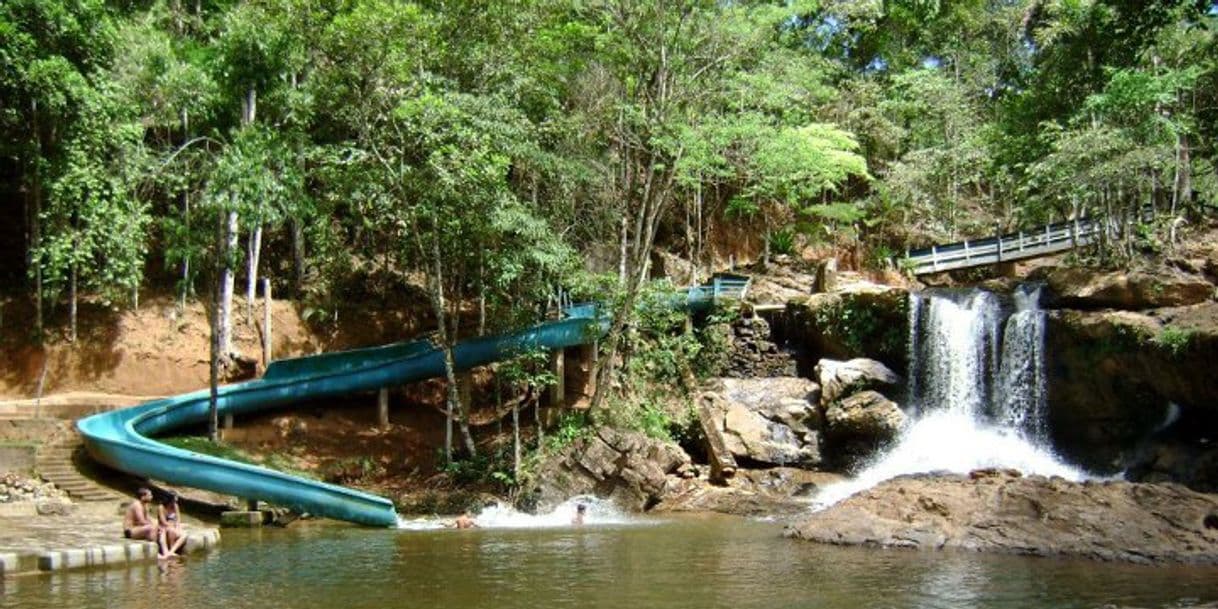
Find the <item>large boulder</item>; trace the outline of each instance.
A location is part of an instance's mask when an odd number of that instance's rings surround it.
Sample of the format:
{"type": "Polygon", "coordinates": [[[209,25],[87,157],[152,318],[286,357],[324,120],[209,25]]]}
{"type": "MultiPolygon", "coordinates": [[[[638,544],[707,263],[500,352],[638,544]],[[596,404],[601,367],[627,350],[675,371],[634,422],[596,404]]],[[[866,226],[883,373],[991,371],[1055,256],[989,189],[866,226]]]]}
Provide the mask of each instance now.
{"type": "Polygon", "coordinates": [[[1115,271],[1102,273],[1082,268],[1060,268],[1048,273],[1047,282],[1056,298],[1055,306],[1080,309],[1114,308],[1128,310],[1136,310],[1197,304],[1213,298],[1216,287],[1203,277],[1166,267],[1153,271],[1115,271]]]}
{"type": "Polygon", "coordinates": [[[907,357],[906,346],[908,339],[908,291],[900,288],[862,283],[857,283],[841,290],[792,299],[787,303],[788,339],[813,359],[825,358],[844,359],[865,357],[887,362],[898,369],[904,369],[907,357]]]}
{"type": "Polygon", "coordinates": [[[884,390],[894,388],[902,382],[900,377],[881,362],[864,358],[856,358],[845,362],[822,358],[816,365],[815,372],[822,388],[820,401],[822,405],[829,405],[858,391],[877,389],[884,390]]]}
{"type": "Polygon", "coordinates": [[[690,261],[657,248],[652,251],[651,272],[653,277],[660,278],[666,278],[671,281],[673,285],[680,286],[692,285],[695,279],[696,269],[695,265],[690,261]]]}
{"type": "Polygon", "coordinates": [[[866,462],[876,454],[892,444],[906,424],[907,417],[896,404],[876,391],[866,390],[833,402],[825,409],[824,420],[825,452],[829,462],[835,466],[845,470],[853,469],[866,462]]]}
{"type": "Polygon", "coordinates": [[[729,452],[743,465],[781,466],[785,465],[814,466],[820,463],[819,434],[820,420],[816,402],[820,388],[811,381],[797,377],[779,377],[763,379],[720,379],[718,388],[710,403],[710,409],[729,452]]]}
{"type": "Polygon", "coordinates": [[[967,475],[915,475],[890,480],[817,513],[786,530],[789,536],[835,545],[863,545],[930,550],[944,548],[1043,556],[1067,556],[1100,560],[1145,563],[1180,562],[1218,564],[1218,497],[1197,493],[1175,484],[1152,485],[1123,482],[1075,483],[1058,478],[1024,477],[1013,471],[980,470],[967,475]]]}
{"type": "Polygon", "coordinates": [[[637,511],[649,509],[661,501],[678,483],[681,475],[688,475],[691,465],[690,457],[678,446],[634,432],[603,427],[586,437],[576,441],[555,457],[543,464],[537,473],[538,484],[529,495],[529,507],[539,510],[549,510],[575,495],[593,495],[611,500],[622,509],[637,511]]]}
{"type": "MultiPolygon", "coordinates": [[[[1047,421],[1053,443],[1063,456],[1094,471],[1116,473],[1144,459],[1142,444],[1157,430],[1173,433],[1178,430],[1192,433],[1181,440],[1201,445],[1213,440],[1211,431],[1218,422],[1218,375],[1213,374],[1213,362],[1218,361],[1218,303],[1208,302],[1199,305],[1157,310],[1154,315],[1124,311],[1050,311],[1047,318],[1045,351],[1049,401],[1047,421]],[[1174,407],[1178,416],[1170,416],[1174,407]]],[[[1195,480],[1218,479],[1218,472],[1180,475],[1174,480],[1191,484],[1195,480]]],[[[1154,467],[1162,473],[1168,471],[1183,472],[1177,468],[1154,467]]],[[[1209,491],[1214,489],[1205,485],[1192,488],[1209,491]]]]}

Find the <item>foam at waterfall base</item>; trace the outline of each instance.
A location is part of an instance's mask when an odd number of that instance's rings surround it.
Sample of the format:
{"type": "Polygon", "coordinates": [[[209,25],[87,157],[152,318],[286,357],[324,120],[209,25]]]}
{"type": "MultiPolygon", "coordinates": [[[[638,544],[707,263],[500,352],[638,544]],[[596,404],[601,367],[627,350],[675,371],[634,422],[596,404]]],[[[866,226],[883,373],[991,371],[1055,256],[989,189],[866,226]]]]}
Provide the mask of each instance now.
{"type": "Polygon", "coordinates": [[[814,510],[823,509],[887,480],[901,475],[942,471],[961,474],[984,468],[1007,468],[1019,470],[1026,475],[1059,476],[1076,482],[1087,477],[1083,471],[1065,464],[1050,452],[1031,443],[1009,428],[994,427],[977,421],[967,414],[956,411],[941,411],[928,414],[915,422],[900,437],[895,446],[877,458],[854,478],[824,488],[813,500],[814,510]]]}
{"type": "MultiPolygon", "coordinates": [[[[537,514],[531,514],[519,511],[506,504],[496,504],[484,509],[473,518],[478,528],[511,529],[526,529],[572,527],[578,504],[586,505],[586,512],[583,526],[612,525],[633,525],[644,524],[655,521],[636,518],[623,512],[610,502],[589,496],[578,496],[567,500],[550,512],[537,514]]],[[[398,528],[413,530],[431,530],[443,528],[451,524],[451,519],[441,519],[427,518],[409,519],[398,517],[398,528]]]]}

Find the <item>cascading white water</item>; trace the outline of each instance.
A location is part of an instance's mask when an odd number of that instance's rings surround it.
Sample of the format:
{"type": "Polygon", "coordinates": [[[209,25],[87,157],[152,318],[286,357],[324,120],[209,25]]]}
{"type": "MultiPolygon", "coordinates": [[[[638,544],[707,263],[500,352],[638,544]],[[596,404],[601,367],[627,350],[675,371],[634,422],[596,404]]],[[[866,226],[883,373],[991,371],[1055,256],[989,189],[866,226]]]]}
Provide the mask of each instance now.
{"type": "Polygon", "coordinates": [[[910,332],[907,413],[914,419],[894,445],[851,480],[824,488],[815,499],[815,505],[821,509],[888,479],[905,474],[945,471],[963,474],[978,468],[999,467],[1017,469],[1027,474],[1057,475],[1074,481],[1084,477],[1083,472],[1060,462],[1048,447],[1044,421],[1046,397],[1044,353],[1044,314],[1039,307],[1040,290],[1035,286],[1022,286],[1014,295],[1014,312],[995,294],[983,290],[930,292],[910,295],[910,332]]]}
{"type": "MultiPolygon", "coordinates": [[[[531,514],[519,511],[506,504],[497,504],[485,508],[473,518],[479,528],[523,529],[569,527],[574,526],[573,521],[578,505],[585,505],[584,526],[611,525],[635,525],[656,522],[630,516],[622,512],[611,502],[590,496],[576,496],[564,502],[548,513],[531,514]]],[[[451,524],[450,520],[431,518],[410,519],[399,517],[397,529],[428,530],[441,529],[451,524]]]]}
{"type": "Polygon", "coordinates": [[[1045,423],[1047,394],[1044,349],[1045,315],[1039,308],[1040,286],[1022,286],[1014,294],[1015,310],[1007,320],[1004,333],[1000,370],[997,379],[994,419],[1002,427],[1019,431],[1030,441],[1039,446],[1046,446],[1048,441],[1045,423]]]}

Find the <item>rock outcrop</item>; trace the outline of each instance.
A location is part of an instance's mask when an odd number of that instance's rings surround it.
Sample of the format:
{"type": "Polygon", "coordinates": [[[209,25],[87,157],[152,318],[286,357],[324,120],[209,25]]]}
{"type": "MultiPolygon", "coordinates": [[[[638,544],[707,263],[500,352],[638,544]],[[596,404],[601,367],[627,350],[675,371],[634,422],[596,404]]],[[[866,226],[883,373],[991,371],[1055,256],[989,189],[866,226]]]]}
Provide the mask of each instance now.
{"type": "MultiPolygon", "coordinates": [[[[1218,303],[1208,302],[1199,305],[1159,310],[1152,314],[1124,311],[1050,311],[1045,329],[1049,400],[1048,421],[1054,445],[1066,457],[1096,471],[1112,472],[1129,467],[1151,434],[1177,419],[1176,427],[1185,426],[1194,431],[1213,429],[1218,420],[1218,376],[1212,373],[1213,362],[1218,361],[1218,303]],[[1168,417],[1174,404],[1179,416],[1168,417]]],[[[1206,442],[1210,439],[1199,435],[1185,440],[1206,442]]],[[[1203,477],[1218,479],[1218,471],[1203,477]]],[[[1216,489],[1193,486],[1201,491],[1216,489]]]]}
{"type": "Polygon", "coordinates": [[[881,362],[864,358],[856,358],[845,362],[828,359],[822,359],[816,364],[815,373],[821,385],[821,403],[826,406],[858,391],[869,390],[886,390],[894,388],[901,383],[901,378],[881,362]]]}
{"type": "Polygon", "coordinates": [[[721,432],[727,448],[741,464],[769,466],[798,465],[808,467],[821,463],[818,432],[820,420],[817,404],[820,388],[810,380],[797,377],[781,377],[760,379],[720,379],[710,396],[708,406],[721,432]]]}
{"type": "Polygon", "coordinates": [[[845,359],[865,357],[885,362],[897,369],[904,369],[906,365],[906,345],[908,338],[908,293],[906,289],[870,284],[855,284],[842,291],[818,294],[790,300],[787,305],[790,340],[815,359],[824,358],[845,359]]]}
{"type": "Polygon", "coordinates": [[[1055,306],[1066,308],[1087,309],[1110,308],[1131,310],[1192,305],[1211,299],[1215,293],[1215,286],[1201,276],[1166,268],[1158,269],[1154,272],[1142,271],[1115,271],[1104,273],[1082,268],[1059,268],[1049,273],[1046,279],[1055,297],[1055,306]]]}
{"type": "Polygon", "coordinates": [[[639,433],[601,427],[587,437],[576,441],[556,457],[546,462],[537,473],[538,484],[529,495],[530,507],[543,511],[551,509],[574,495],[593,495],[610,500],[624,510],[643,511],[657,504],[674,489],[683,476],[692,476],[691,458],[675,444],[654,439],[639,433]]]}
{"type": "Polygon", "coordinates": [[[866,390],[834,402],[826,408],[824,416],[825,421],[824,432],[827,461],[841,469],[848,470],[864,462],[893,443],[907,422],[907,417],[895,403],[875,391],[866,390]]]}
{"type": "Polygon", "coordinates": [[[807,513],[810,499],[821,488],[841,481],[842,477],[836,474],[792,468],[777,467],[763,470],[741,470],[726,485],[711,485],[700,479],[680,480],[674,489],[654,510],[662,512],[703,512],[707,511],[744,516],[794,516],[807,513]]]}
{"type": "Polygon", "coordinates": [[[796,362],[793,356],[782,350],[772,339],[772,331],[769,323],[761,316],[753,315],[741,319],[732,324],[729,330],[724,329],[730,342],[724,376],[740,378],[773,377],[789,377],[796,375],[796,362]]]}
{"type": "Polygon", "coordinates": [[[899,477],[863,492],[787,528],[787,535],[822,543],[924,549],[958,548],[969,550],[1043,556],[1067,556],[1109,561],[1144,563],[1176,562],[1218,564],[1218,497],[1196,493],[1176,484],[1152,485],[1123,482],[1073,483],[1059,478],[1023,477],[1012,471],[979,470],[969,475],[926,475],[899,477]]]}

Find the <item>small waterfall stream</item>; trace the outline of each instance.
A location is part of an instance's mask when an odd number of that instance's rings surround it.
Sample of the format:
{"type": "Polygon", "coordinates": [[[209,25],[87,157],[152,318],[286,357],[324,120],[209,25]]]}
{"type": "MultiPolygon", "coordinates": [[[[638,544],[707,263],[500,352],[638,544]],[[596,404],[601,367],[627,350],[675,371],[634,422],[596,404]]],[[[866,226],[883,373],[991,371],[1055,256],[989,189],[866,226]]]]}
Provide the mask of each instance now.
{"type": "Polygon", "coordinates": [[[1046,403],[1046,380],[1044,350],[1045,315],[1039,306],[1040,286],[1025,285],[1016,290],[1009,305],[997,294],[981,290],[937,290],[910,294],[910,329],[907,413],[913,420],[892,448],[877,457],[852,480],[827,487],[816,497],[816,505],[822,508],[898,475],[939,471],[963,473],[979,468],[996,467],[1015,468],[1027,474],[1055,475],[1074,480],[1084,478],[1084,472],[1063,463],[1049,450],[1045,423],[1046,403]]]}

